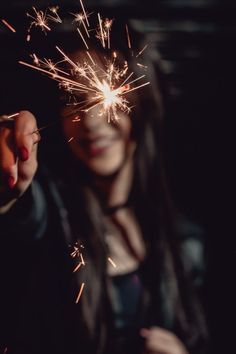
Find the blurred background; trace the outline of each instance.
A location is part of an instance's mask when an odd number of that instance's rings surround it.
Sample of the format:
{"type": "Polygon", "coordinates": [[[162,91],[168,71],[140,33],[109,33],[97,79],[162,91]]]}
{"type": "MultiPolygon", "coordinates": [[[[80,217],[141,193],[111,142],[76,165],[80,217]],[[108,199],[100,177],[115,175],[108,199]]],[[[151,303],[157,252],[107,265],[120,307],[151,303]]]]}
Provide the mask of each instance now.
{"type": "MultiPolygon", "coordinates": [[[[144,36],[144,41],[156,52],[156,58],[161,61],[167,83],[169,98],[169,107],[166,121],[167,135],[167,169],[172,193],[177,204],[189,217],[202,225],[205,229],[207,269],[204,298],[212,339],[212,353],[228,353],[234,346],[234,326],[230,325],[235,318],[235,299],[234,284],[236,264],[235,227],[233,201],[233,184],[232,171],[234,146],[233,125],[235,115],[236,54],[234,48],[236,44],[236,3],[232,0],[155,0],[84,0],[85,9],[93,8],[103,14],[112,13],[116,20],[128,19],[137,32],[144,36]]],[[[16,34],[0,21],[0,77],[1,81],[0,92],[0,113],[11,113],[23,108],[30,108],[43,117],[44,107],[38,107],[39,98],[45,101],[45,113],[53,105],[53,99],[49,93],[52,82],[44,77],[42,82],[38,74],[22,67],[17,63],[28,52],[25,37],[27,20],[26,13],[34,6],[38,9],[45,6],[59,5],[63,11],[72,11],[78,9],[80,0],[32,1],[9,0],[0,3],[0,20],[5,19],[15,28],[16,34]],[[42,88],[47,80],[48,90],[42,88]]]]}

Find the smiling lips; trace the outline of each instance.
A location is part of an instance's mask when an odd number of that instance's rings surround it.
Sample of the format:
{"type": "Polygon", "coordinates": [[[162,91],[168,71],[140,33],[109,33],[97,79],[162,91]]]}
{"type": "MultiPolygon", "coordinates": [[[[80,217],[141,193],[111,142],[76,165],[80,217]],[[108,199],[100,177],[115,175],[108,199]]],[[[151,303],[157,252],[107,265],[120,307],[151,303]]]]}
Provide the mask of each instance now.
{"type": "Polygon", "coordinates": [[[90,156],[90,157],[94,157],[101,154],[105,153],[113,144],[118,138],[117,136],[108,136],[110,137],[104,136],[97,136],[99,137],[84,139],[79,139],[79,143],[82,149],[85,150],[86,154],[90,156]]]}

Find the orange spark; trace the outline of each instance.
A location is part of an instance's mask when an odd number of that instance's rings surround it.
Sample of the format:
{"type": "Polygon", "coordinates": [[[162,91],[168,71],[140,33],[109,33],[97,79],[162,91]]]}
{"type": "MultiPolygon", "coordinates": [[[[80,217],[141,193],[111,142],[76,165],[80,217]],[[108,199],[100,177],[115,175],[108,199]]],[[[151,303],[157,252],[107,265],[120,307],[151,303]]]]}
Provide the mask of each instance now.
{"type": "Polygon", "coordinates": [[[88,19],[88,17],[84,8],[84,6],[82,0],[80,0],[80,5],[81,3],[82,10],[84,14],[84,16],[86,20],[88,27],[90,26],[88,19]]]}
{"type": "Polygon", "coordinates": [[[107,258],[110,263],[111,263],[114,268],[118,267],[117,266],[113,260],[109,257],[107,258]]]}
{"type": "Polygon", "coordinates": [[[82,253],[80,253],[81,262],[84,266],[85,264],[84,259],[82,253]]]}
{"type": "Polygon", "coordinates": [[[47,18],[52,21],[58,23],[62,23],[62,21],[59,15],[58,14],[59,6],[52,6],[54,7],[50,7],[49,10],[52,14],[53,15],[48,14],[50,15],[47,15],[47,18]]]}
{"type": "Polygon", "coordinates": [[[16,30],[12,27],[13,26],[9,24],[9,21],[8,23],[5,19],[1,19],[2,23],[7,27],[13,32],[16,33],[16,30]]]}
{"type": "Polygon", "coordinates": [[[79,291],[78,295],[76,299],[76,305],[78,303],[82,294],[84,287],[85,283],[83,283],[82,282],[81,287],[79,291]]]}
{"type": "Polygon", "coordinates": [[[138,66],[143,69],[147,69],[148,67],[140,63],[137,63],[137,67],[138,66]]]}
{"type": "Polygon", "coordinates": [[[29,33],[34,25],[36,27],[41,27],[42,31],[44,31],[46,35],[46,30],[51,31],[51,29],[48,25],[48,19],[46,11],[45,14],[42,10],[38,11],[37,11],[35,7],[32,7],[34,12],[34,14],[33,15],[28,13],[27,12],[27,16],[33,19],[28,30],[29,33]]]}
{"type": "Polygon", "coordinates": [[[105,47],[104,32],[102,26],[102,22],[99,12],[98,15],[99,24],[100,32],[100,38],[102,42],[103,48],[105,48],[105,47]]]}
{"type": "Polygon", "coordinates": [[[74,274],[80,267],[81,267],[82,263],[80,262],[75,268],[73,271],[74,274]]]}
{"type": "Polygon", "coordinates": [[[131,42],[129,32],[128,26],[127,23],[125,27],[126,27],[127,40],[128,44],[128,48],[131,49],[131,42]]]}
{"type": "Polygon", "coordinates": [[[140,56],[146,49],[148,46],[149,45],[145,45],[143,49],[136,55],[136,58],[140,56]]]}
{"type": "Polygon", "coordinates": [[[80,30],[79,29],[78,27],[77,30],[84,43],[86,47],[86,49],[90,49],[89,48],[86,41],[83,36],[80,30]]]}
{"type": "Polygon", "coordinates": [[[78,23],[83,25],[85,31],[88,37],[90,37],[89,33],[84,20],[87,18],[81,13],[72,13],[70,14],[74,16],[74,22],[78,22],[78,23]]]}

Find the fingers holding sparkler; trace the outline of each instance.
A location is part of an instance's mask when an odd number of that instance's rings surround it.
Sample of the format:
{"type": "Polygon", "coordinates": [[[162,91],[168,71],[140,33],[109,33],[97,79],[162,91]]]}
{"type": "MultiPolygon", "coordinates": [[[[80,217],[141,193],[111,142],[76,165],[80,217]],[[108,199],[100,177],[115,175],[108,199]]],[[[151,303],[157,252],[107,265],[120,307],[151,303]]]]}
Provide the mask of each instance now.
{"type": "Polygon", "coordinates": [[[36,150],[36,146],[35,145],[39,140],[39,135],[37,127],[37,123],[35,118],[30,112],[26,111],[21,111],[15,120],[15,127],[14,132],[15,142],[18,149],[20,159],[24,161],[28,160],[30,154],[36,150]]]}
{"type": "Polygon", "coordinates": [[[1,184],[7,183],[9,188],[13,188],[16,179],[17,173],[17,160],[14,147],[13,136],[11,128],[9,126],[5,126],[0,128],[0,164],[1,180],[1,184]]]}
{"type": "Polygon", "coordinates": [[[38,132],[35,118],[29,111],[22,111],[15,117],[14,121],[6,116],[5,115],[1,121],[0,130],[0,161],[1,183],[0,189],[1,199],[1,204],[9,204],[15,197],[23,194],[29,186],[37,169],[37,150],[38,132]],[[9,190],[14,190],[14,193],[9,193],[9,190]]]}

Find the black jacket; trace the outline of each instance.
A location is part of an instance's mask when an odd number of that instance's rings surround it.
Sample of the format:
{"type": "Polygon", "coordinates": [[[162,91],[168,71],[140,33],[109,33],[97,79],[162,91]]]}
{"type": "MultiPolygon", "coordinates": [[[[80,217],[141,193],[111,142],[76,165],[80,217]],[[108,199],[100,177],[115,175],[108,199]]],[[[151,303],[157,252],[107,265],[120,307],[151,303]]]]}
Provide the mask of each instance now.
{"type": "MultiPolygon", "coordinates": [[[[1,286],[0,309],[1,332],[0,337],[0,353],[7,349],[7,354],[95,354],[95,344],[86,342],[83,330],[83,322],[74,300],[75,294],[71,284],[72,272],[68,242],[71,230],[68,220],[68,215],[61,197],[54,183],[50,180],[45,179],[39,183],[35,180],[27,191],[7,214],[0,216],[1,251],[0,258],[1,286]]],[[[182,238],[182,256],[185,267],[193,276],[196,289],[200,290],[202,285],[204,271],[202,233],[201,229],[188,222],[180,222],[178,231],[182,238]]],[[[161,308],[165,315],[163,326],[172,330],[173,322],[173,314],[168,299],[168,291],[170,291],[170,279],[163,274],[160,288],[161,300],[157,307],[161,308]]],[[[203,353],[204,344],[200,343],[195,353],[203,353]]],[[[137,346],[142,344],[137,342],[137,346]]]]}

